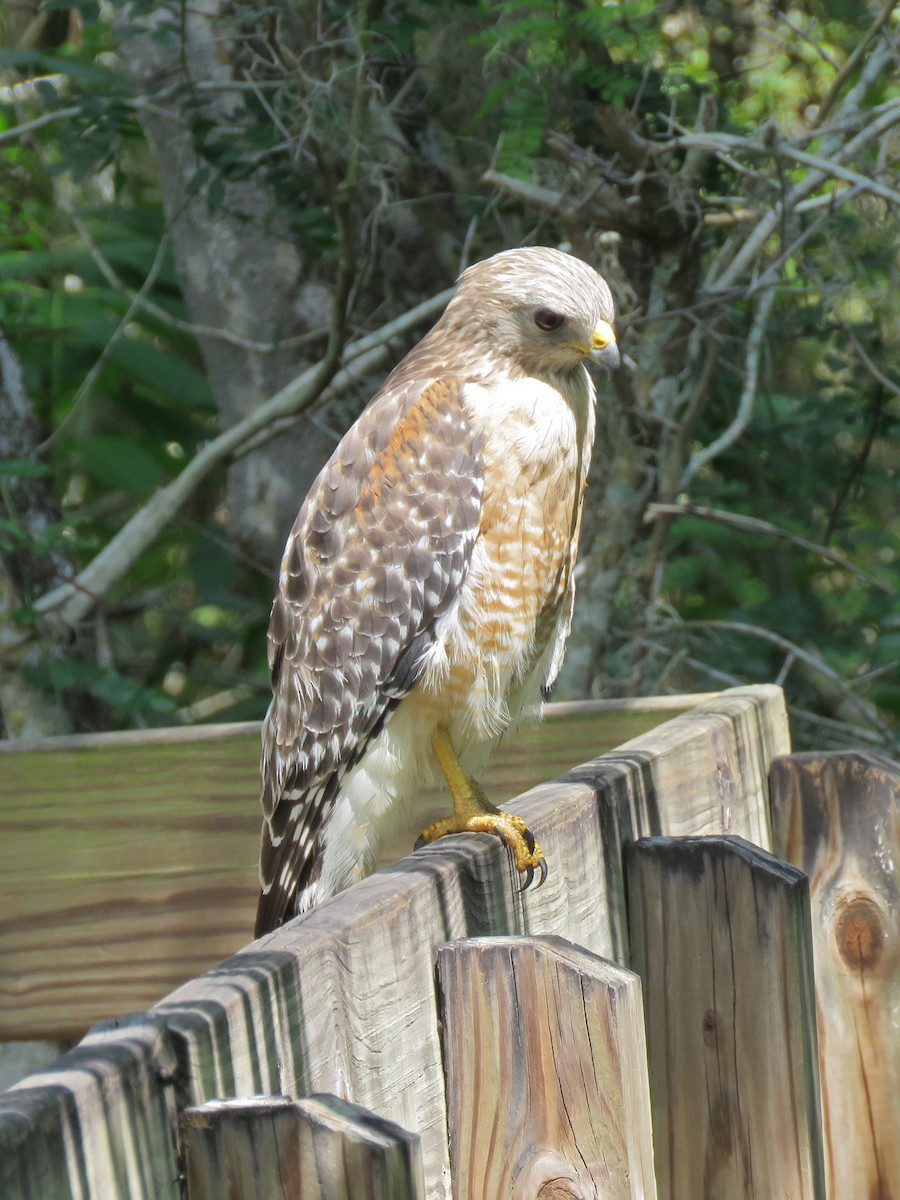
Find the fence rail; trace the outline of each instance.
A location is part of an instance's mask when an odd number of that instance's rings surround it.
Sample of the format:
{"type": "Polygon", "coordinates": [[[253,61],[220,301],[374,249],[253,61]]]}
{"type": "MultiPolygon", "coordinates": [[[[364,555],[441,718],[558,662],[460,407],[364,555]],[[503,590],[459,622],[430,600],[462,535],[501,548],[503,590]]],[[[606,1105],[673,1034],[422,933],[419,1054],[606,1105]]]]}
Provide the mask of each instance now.
{"type": "MultiPolygon", "coordinates": [[[[0,743],[0,1039],[78,1038],[98,1020],[145,1008],[189,978],[213,966],[244,945],[254,922],[258,885],[256,861],[259,820],[259,723],[0,743]]],[[[692,697],[670,697],[614,704],[603,702],[549,705],[546,723],[500,746],[485,780],[492,796],[500,803],[580,762],[646,732],[692,704],[692,697]]],[[[437,790],[423,795],[427,822],[446,813],[447,797],[437,790]]],[[[422,825],[385,850],[384,864],[407,855],[422,825]]]]}
{"type": "Polygon", "coordinates": [[[518,894],[514,868],[494,838],[449,839],[391,867],[188,982],[146,1012],[95,1027],[60,1063],[0,1096],[0,1196],[9,1197],[149,1198],[258,1196],[434,1198],[464,1200],[516,1197],[522,1200],[759,1198],[897,1200],[890,1155],[900,1139],[893,1102],[900,1091],[900,1063],[890,1028],[897,1006],[898,769],[862,755],[845,808],[846,757],[816,756],[829,819],[843,812],[837,858],[813,885],[780,854],[805,868],[835,851],[805,756],[791,756],[782,695],[776,687],[728,691],[532,790],[516,804],[543,844],[552,870],[542,890],[518,894]],[[855,1111],[855,1182],[845,1184],[829,1104],[848,1091],[870,1096],[869,1108],[855,1111]],[[874,1052],[851,1060],[830,1034],[816,1044],[816,1006],[844,1004],[845,1040],[866,1035],[874,1052]],[[839,971],[816,950],[820,936],[839,951],[839,971]],[[866,867],[868,827],[876,829],[878,867],[866,867]],[[861,795],[868,801],[868,819],[852,816],[861,795]]]}

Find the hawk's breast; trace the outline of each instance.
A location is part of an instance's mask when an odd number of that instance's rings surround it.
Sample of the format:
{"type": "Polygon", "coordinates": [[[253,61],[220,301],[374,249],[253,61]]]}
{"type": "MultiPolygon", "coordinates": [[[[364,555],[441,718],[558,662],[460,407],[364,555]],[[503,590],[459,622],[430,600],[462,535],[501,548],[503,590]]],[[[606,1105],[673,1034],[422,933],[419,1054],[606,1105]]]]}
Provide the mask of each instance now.
{"type": "MultiPolygon", "coordinates": [[[[468,734],[495,736],[510,722],[509,699],[525,687],[561,634],[567,634],[582,501],[593,436],[593,389],[585,371],[581,370],[560,385],[527,378],[492,387],[467,385],[462,396],[474,428],[483,440],[484,489],[480,524],[469,570],[455,607],[442,618],[436,651],[422,689],[447,710],[438,718],[468,734]]],[[[521,697],[526,704],[536,699],[544,677],[533,679],[533,696],[521,697]]]]}

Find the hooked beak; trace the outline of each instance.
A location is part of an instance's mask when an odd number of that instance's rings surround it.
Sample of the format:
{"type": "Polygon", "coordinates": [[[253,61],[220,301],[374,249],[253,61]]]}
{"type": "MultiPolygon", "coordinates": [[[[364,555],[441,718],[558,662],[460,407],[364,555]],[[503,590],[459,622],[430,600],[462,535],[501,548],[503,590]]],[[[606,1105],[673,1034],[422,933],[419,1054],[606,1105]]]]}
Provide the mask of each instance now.
{"type": "Polygon", "coordinates": [[[610,373],[616,370],[620,365],[621,357],[612,326],[604,320],[599,320],[593,333],[591,348],[589,354],[591,359],[610,373]]]}

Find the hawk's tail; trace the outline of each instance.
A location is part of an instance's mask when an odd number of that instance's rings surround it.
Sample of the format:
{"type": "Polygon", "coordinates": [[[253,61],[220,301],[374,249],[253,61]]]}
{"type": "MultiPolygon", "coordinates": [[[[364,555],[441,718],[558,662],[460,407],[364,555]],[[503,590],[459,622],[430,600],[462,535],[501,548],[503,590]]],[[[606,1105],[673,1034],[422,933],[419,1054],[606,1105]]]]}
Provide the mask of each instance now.
{"type": "Polygon", "coordinates": [[[312,907],[320,900],[319,883],[322,867],[323,846],[320,836],[339,789],[340,775],[336,772],[307,789],[290,791],[281,796],[270,818],[265,818],[262,826],[260,860],[260,891],[254,933],[256,939],[273,930],[292,917],[312,907]]]}

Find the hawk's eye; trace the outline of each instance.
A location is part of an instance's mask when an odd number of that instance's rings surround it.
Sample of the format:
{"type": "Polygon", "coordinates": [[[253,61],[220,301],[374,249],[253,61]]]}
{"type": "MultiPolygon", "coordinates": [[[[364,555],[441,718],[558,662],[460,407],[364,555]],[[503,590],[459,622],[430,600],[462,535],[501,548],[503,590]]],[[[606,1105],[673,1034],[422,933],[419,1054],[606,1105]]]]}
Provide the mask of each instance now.
{"type": "Polygon", "coordinates": [[[534,314],[534,321],[537,327],[543,331],[550,332],[557,330],[565,323],[565,316],[546,308],[538,308],[534,314]]]}

